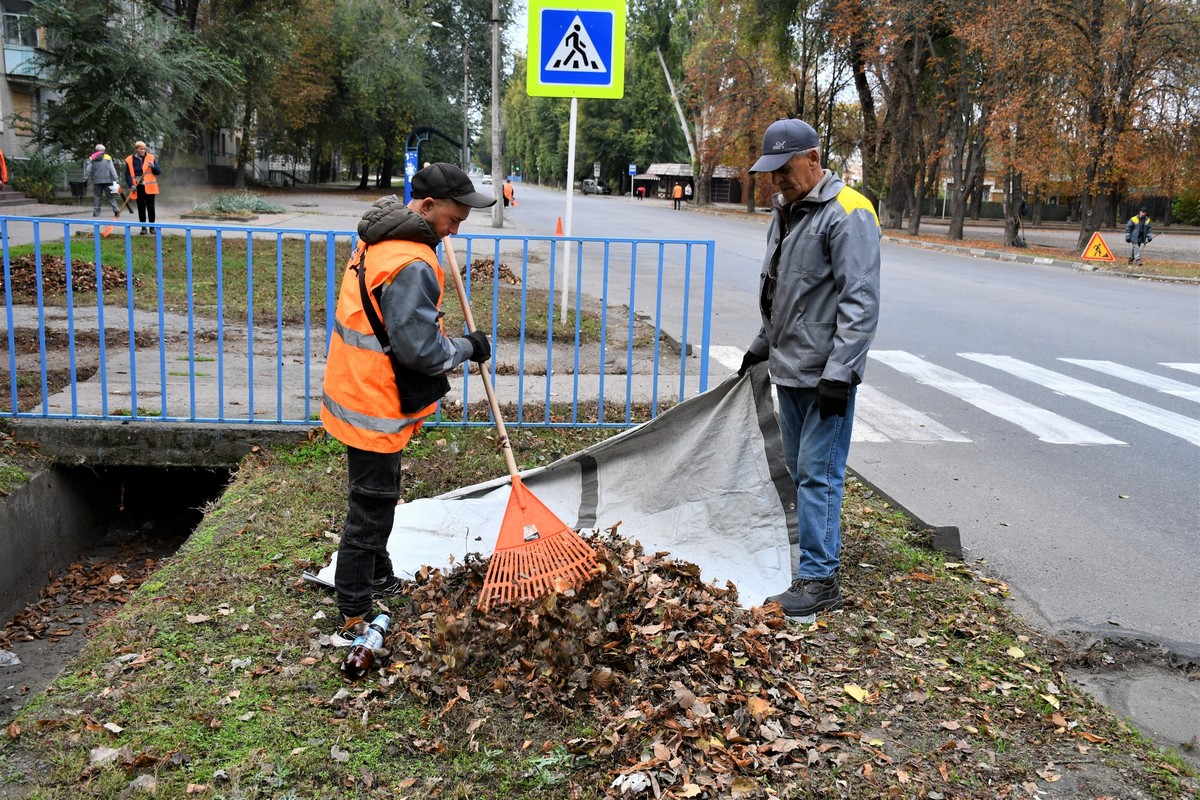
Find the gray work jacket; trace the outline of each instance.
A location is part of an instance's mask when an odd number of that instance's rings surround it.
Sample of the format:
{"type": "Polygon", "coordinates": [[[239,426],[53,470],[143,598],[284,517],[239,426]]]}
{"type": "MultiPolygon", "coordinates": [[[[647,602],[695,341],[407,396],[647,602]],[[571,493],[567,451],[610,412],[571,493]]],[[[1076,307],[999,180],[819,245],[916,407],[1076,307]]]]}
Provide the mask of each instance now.
{"type": "Polygon", "coordinates": [[[880,225],[869,200],[827,170],[824,177],[808,195],[784,208],[777,204],[768,235],[768,247],[760,278],[760,309],[763,326],[749,349],[757,355],[767,355],[772,383],[784,386],[813,389],[822,378],[853,384],[861,383],[879,315],[880,225]]]}

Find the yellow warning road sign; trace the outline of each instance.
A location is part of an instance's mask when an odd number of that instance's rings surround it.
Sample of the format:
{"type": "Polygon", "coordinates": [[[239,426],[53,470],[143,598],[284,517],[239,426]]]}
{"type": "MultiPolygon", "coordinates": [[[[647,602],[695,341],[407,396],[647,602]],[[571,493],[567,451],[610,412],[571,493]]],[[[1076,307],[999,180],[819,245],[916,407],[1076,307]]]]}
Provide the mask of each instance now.
{"type": "Polygon", "coordinates": [[[1111,262],[1115,261],[1114,256],[1098,231],[1093,233],[1082,255],[1083,260],[1097,260],[1111,262]]]}

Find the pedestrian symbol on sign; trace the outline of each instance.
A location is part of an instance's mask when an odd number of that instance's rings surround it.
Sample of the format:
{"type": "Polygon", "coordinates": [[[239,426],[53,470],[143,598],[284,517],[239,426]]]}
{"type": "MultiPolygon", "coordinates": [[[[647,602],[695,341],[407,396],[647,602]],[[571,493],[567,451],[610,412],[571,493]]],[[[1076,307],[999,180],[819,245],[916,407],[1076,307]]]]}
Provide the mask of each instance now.
{"type": "Polygon", "coordinates": [[[607,72],[605,66],[599,59],[597,50],[579,16],[576,15],[548,62],[547,67],[552,70],[573,71],[586,71],[607,72]]]}

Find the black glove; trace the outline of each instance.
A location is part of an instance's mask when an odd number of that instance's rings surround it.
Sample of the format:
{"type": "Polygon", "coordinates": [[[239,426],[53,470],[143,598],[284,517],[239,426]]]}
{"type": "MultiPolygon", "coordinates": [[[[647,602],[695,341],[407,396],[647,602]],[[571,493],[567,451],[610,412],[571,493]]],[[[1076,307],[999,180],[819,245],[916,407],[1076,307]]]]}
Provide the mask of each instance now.
{"type": "Polygon", "coordinates": [[[473,347],[468,359],[477,363],[483,363],[489,360],[491,356],[491,347],[488,339],[486,335],[480,331],[473,331],[466,336],[473,347]]]}
{"type": "Polygon", "coordinates": [[[738,373],[739,377],[744,375],[747,370],[753,365],[767,361],[767,356],[763,355],[759,355],[749,350],[747,350],[743,357],[738,373]]]}
{"type": "Polygon", "coordinates": [[[822,421],[831,416],[845,417],[847,410],[851,387],[849,383],[822,379],[817,386],[817,404],[822,421]]]}

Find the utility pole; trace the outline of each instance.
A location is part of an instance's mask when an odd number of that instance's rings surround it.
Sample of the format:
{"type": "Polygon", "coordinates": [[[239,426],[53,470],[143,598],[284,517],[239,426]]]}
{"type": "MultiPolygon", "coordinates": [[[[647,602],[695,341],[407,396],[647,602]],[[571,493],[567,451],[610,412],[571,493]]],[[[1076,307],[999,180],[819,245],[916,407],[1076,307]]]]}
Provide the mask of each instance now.
{"type": "Polygon", "coordinates": [[[462,99],[463,121],[462,148],[462,168],[464,172],[468,172],[470,167],[469,124],[468,74],[469,60],[468,38],[464,27],[462,40],[463,54],[463,69],[464,73],[462,99]]]}
{"type": "Polygon", "coordinates": [[[503,185],[501,146],[500,113],[500,66],[500,21],[499,0],[492,0],[492,110],[491,119],[492,125],[491,170],[493,182],[493,195],[497,201],[492,207],[492,227],[504,228],[503,202],[499,202],[503,185]]]}

